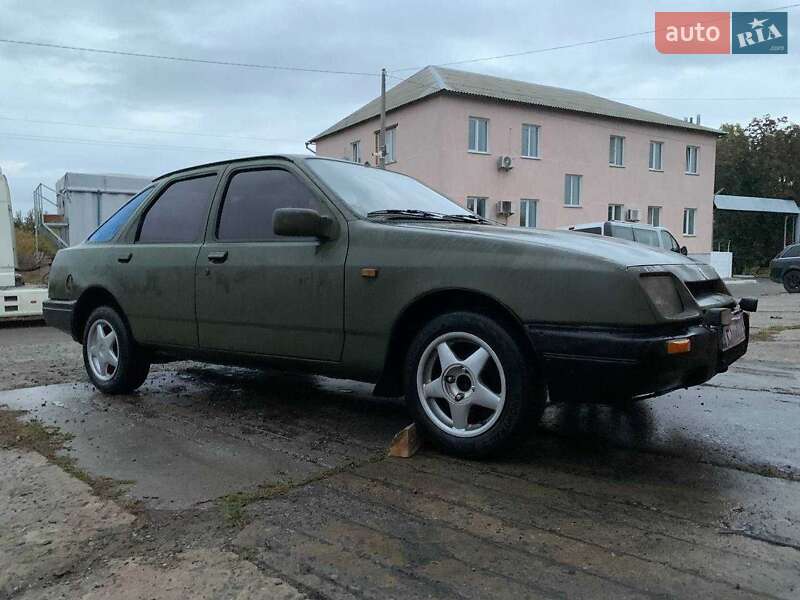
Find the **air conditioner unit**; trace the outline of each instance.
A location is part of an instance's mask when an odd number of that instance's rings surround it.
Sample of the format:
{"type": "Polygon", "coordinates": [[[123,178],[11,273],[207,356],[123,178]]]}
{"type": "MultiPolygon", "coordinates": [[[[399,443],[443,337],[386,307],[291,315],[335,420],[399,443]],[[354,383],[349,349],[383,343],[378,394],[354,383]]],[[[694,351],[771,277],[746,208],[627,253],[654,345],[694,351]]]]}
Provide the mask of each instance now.
{"type": "Polygon", "coordinates": [[[502,200],[496,202],[496,214],[499,216],[503,216],[507,217],[513,214],[512,206],[512,202],[507,200],[502,200]]]}
{"type": "Polygon", "coordinates": [[[625,215],[626,221],[635,222],[640,221],[640,209],[627,209],[625,215]]]}
{"type": "Polygon", "coordinates": [[[507,171],[513,169],[513,160],[511,156],[507,155],[502,155],[498,157],[497,165],[499,170],[505,170],[507,171]]]}

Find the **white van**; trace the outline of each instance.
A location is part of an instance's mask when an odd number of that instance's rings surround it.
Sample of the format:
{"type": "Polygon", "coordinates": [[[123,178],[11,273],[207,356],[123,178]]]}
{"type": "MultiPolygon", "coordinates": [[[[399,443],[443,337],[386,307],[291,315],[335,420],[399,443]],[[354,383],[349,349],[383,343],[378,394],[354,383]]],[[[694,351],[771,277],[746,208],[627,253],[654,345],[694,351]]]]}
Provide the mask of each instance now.
{"type": "Polygon", "coordinates": [[[564,228],[573,231],[594,234],[628,240],[659,248],[676,252],[686,255],[687,251],[686,246],[680,246],[674,236],[666,228],[637,223],[617,221],[602,221],[571,226],[564,228]]]}

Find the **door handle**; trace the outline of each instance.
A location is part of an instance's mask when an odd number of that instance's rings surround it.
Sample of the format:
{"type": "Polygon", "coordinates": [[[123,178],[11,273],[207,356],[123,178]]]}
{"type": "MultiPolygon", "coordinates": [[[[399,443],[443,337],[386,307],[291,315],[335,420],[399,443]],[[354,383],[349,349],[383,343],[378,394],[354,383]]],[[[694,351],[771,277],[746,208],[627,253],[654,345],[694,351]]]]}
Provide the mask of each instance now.
{"type": "Polygon", "coordinates": [[[228,251],[223,251],[219,252],[212,252],[207,255],[208,261],[219,264],[220,263],[224,263],[227,259],[228,255],[228,251]]]}
{"type": "Polygon", "coordinates": [[[132,257],[132,253],[126,253],[128,254],[118,256],[118,262],[123,263],[128,263],[131,261],[132,257]]]}

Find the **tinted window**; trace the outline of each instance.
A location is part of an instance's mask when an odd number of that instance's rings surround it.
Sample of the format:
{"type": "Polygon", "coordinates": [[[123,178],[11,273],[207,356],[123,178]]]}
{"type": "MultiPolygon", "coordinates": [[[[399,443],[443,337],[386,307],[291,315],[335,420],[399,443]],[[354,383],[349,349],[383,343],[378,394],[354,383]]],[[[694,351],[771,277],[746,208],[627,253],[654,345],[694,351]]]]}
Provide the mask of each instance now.
{"type": "Polygon", "coordinates": [[[786,249],[782,254],[782,258],[793,258],[800,257],[800,245],[794,245],[796,246],[791,246],[786,249]]]}
{"type": "Polygon", "coordinates": [[[198,240],[202,234],[216,182],[216,174],[174,182],[164,191],[146,213],[138,237],[138,242],[149,243],[186,243],[198,240]]]}
{"type": "Polygon", "coordinates": [[[611,230],[611,236],[617,238],[632,241],[634,241],[633,231],[631,227],[611,224],[610,228],[611,230]]]}
{"type": "Polygon", "coordinates": [[[87,241],[94,242],[104,242],[109,241],[116,236],[119,230],[128,220],[143,202],[149,198],[153,188],[149,187],[134,196],[99,227],[95,232],[90,235],[87,241]]]}
{"type": "Polygon", "coordinates": [[[656,247],[660,247],[659,237],[657,231],[650,229],[638,228],[634,228],[635,238],[637,242],[656,247]]]}
{"type": "Polygon", "coordinates": [[[663,246],[668,249],[675,251],[679,251],[680,247],[677,242],[671,234],[665,230],[661,230],[660,233],[663,242],[663,246]]]}
{"type": "Polygon", "coordinates": [[[252,241],[284,238],[273,233],[273,212],[279,208],[310,208],[316,204],[314,197],[308,188],[292,174],[286,171],[277,169],[237,172],[230,180],[223,203],[217,229],[218,240],[236,241],[252,241]]]}

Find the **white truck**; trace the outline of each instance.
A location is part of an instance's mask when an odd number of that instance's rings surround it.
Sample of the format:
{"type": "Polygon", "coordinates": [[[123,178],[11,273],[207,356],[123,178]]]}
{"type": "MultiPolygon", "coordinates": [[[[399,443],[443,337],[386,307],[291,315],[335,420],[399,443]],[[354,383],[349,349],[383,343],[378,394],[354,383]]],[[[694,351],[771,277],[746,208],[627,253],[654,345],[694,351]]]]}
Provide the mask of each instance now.
{"type": "Polygon", "coordinates": [[[10,189],[5,175],[0,171],[0,321],[31,319],[42,319],[42,302],[48,298],[47,288],[42,286],[17,285],[15,276],[16,262],[16,252],[10,189]]]}

